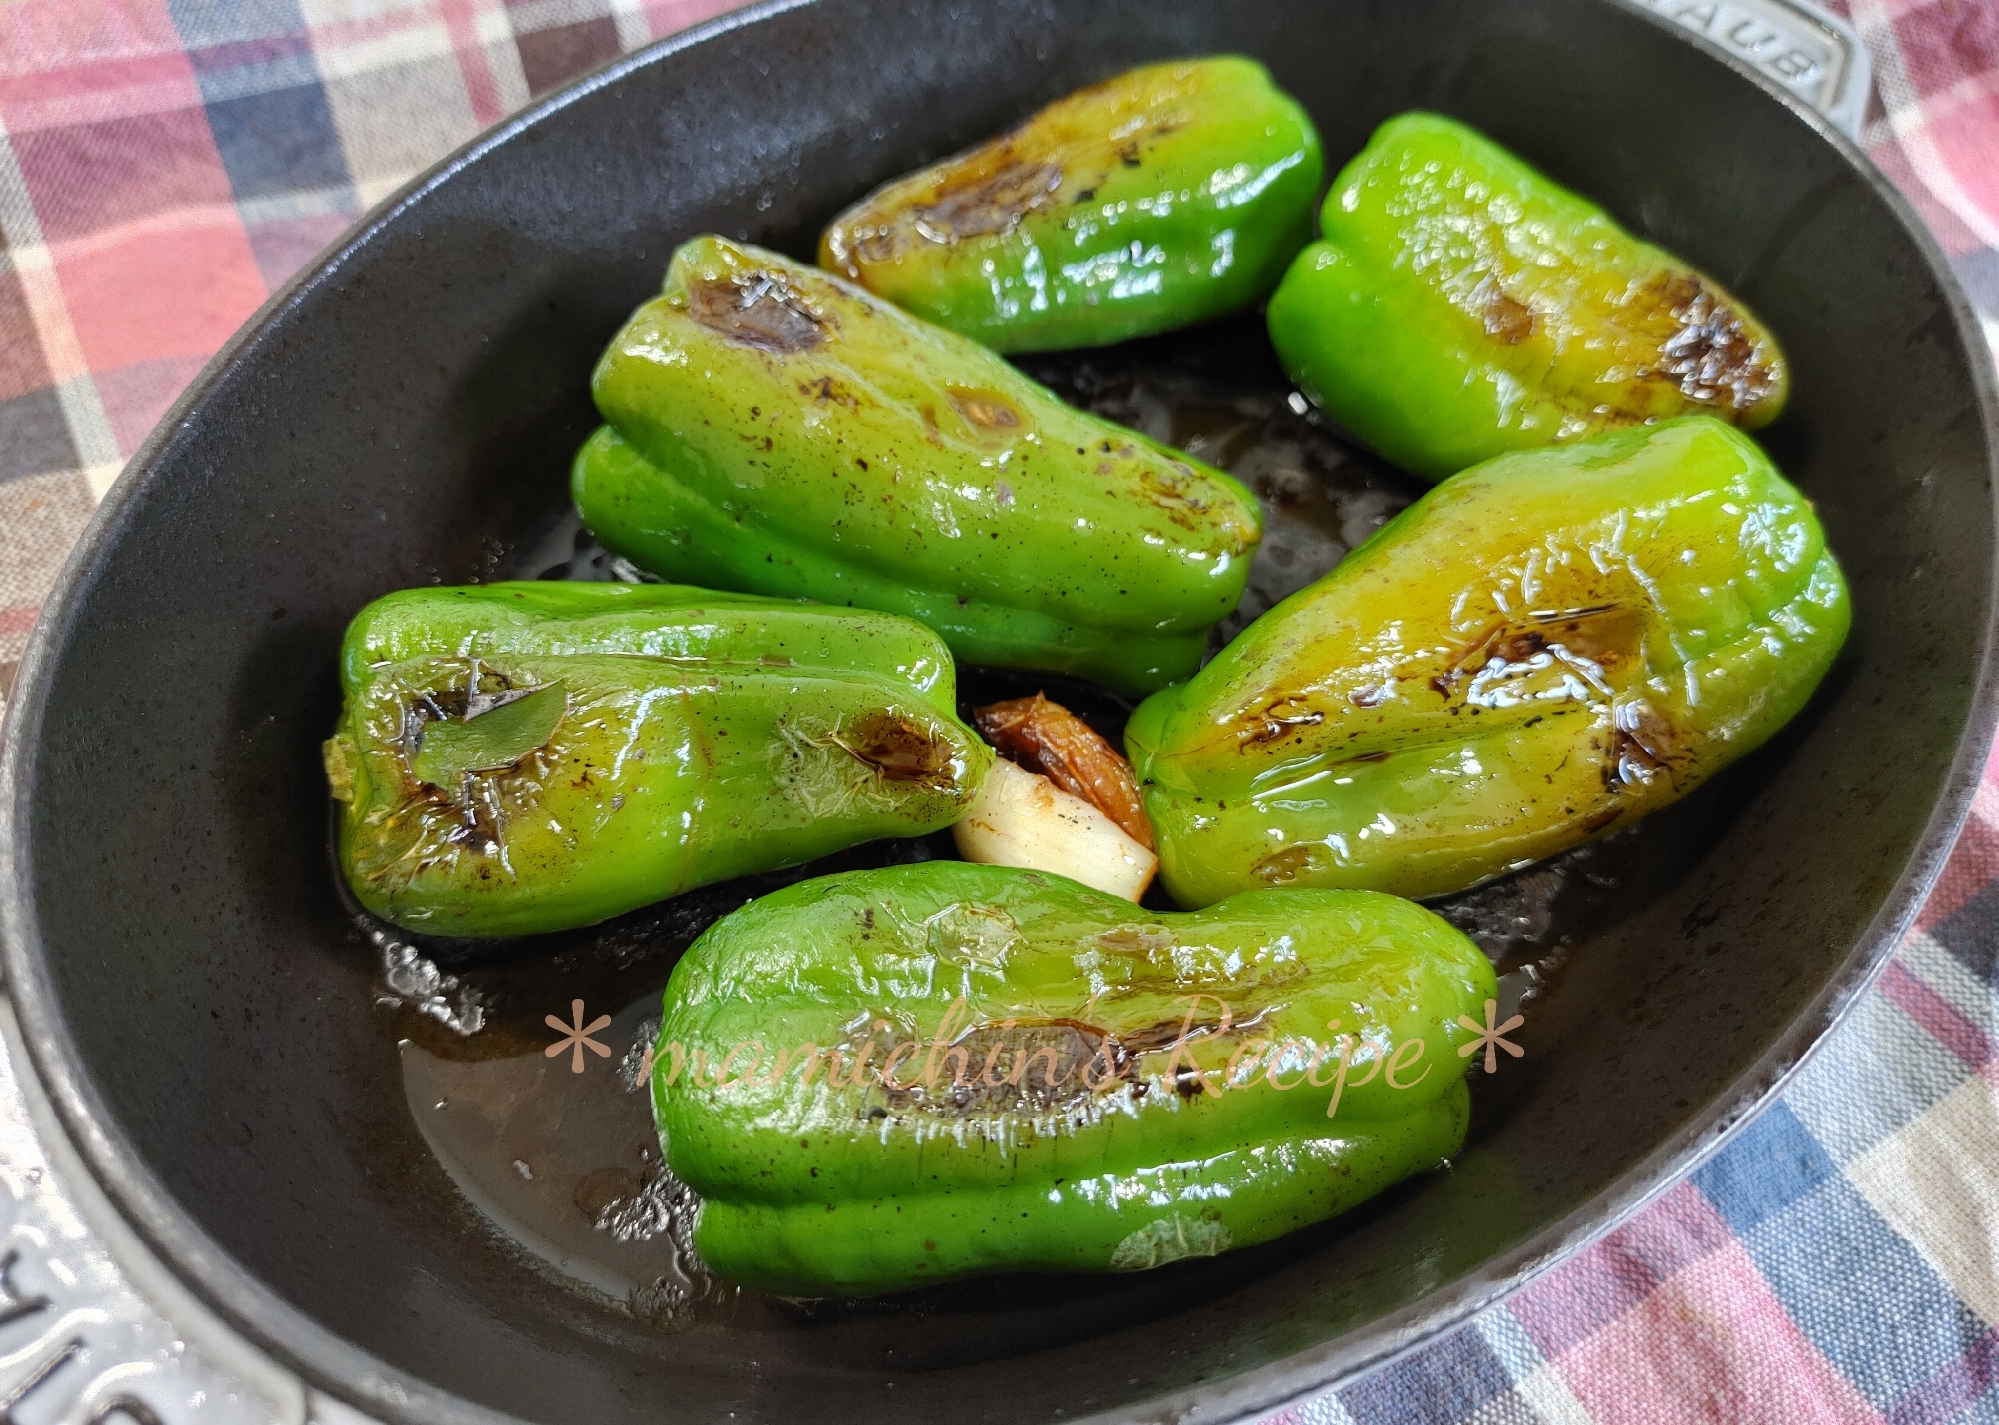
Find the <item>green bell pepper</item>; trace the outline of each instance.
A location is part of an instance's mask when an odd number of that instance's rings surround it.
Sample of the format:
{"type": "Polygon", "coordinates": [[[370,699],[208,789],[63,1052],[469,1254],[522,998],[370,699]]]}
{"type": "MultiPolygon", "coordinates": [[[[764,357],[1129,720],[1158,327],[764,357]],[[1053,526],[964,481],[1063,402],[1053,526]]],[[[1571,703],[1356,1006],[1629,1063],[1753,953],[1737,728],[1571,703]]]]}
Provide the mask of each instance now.
{"type": "Polygon", "coordinates": [[[1227,56],[1145,65],[1061,99],[998,138],[886,184],[835,219],[820,239],[819,263],[920,316],[1009,353],[1104,345],[1227,314],[1266,296],[1311,235],[1311,211],[1325,172],[1320,141],[1308,116],[1254,60],[1227,56]]]}
{"type": "Polygon", "coordinates": [[[690,241],[675,254],[662,295],[641,308],[599,362],[593,392],[608,425],[588,441],[573,467],[574,500],[604,545],[668,579],[903,613],[936,629],[961,661],[1086,675],[1126,691],[1147,691],[1193,672],[1205,651],[1209,627],[1236,606],[1262,526],[1255,497],[1226,475],[1063,403],[978,344],[928,325],[824,272],[711,236],[690,241]]]}
{"type": "Polygon", "coordinates": [[[670,978],[650,1085],[668,1167],[702,1197],[693,1240],[707,1266],[739,1282],[782,1294],[872,1293],[984,1272],[1135,1270],[1271,1239],[1339,1212],[1458,1150],[1469,1120],[1464,1053],[1497,982],[1485,955],[1441,918],[1409,902],[1367,893],[1262,890],[1194,914],[1154,913],[1055,875],[966,863],[935,862],[826,877],[772,893],[715,924],[687,953],[670,978]]]}
{"type": "Polygon", "coordinates": [[[1412,113],[1389,120],[1337,177],[1321,211],[1324,239],[1300,253],[1269,304],[1268,330],[1285,367],[1305,393],[1366,444],[1416,474],[1433,480],[1508,451],[1539,447],[1658,418],[1702,411],[1754,430],[1775,418],[1788,395],[1788,367],[1768,329],[1714,279],[1619,227],[1601,208],[1555,184],[1481,134],[1438,114],[1412,113]]]}
{"type": "Polygon", "coordinates": [[[1667,804],[1770,737],[1804,705],[1839,651],[1851,620],[1845,581],[1810,505],[1748,437],[1714,418],[1694,415],[1551,449],[1500,457],[1437,485],[1320,579],[1254,622],[1191,681],[1148,698],[1127,723],[1126,742],[1158,840],[1161,880],[1179,903],[1198,906],[1263,885],[1360,887],[1419,897],[1450,893],[1549,855],[1667,804]]]}
{"type": "Polygon", "coordinates": [[[955,671],[947,651],[931,632],[902,618],[674,586],[566,583],[499,583],[480,587],[411,589],[376,600],[353,620],[342,647],[343,714],[324,756],[339,815],[339,854],[349,885],[368,911],[403,926],[441,936],[507,936],[586,925],[712,881],[806,861],[873,838],[922,834],[951,825],[969,804],[991,763],[991,750],[955,717],[955,671]]]}

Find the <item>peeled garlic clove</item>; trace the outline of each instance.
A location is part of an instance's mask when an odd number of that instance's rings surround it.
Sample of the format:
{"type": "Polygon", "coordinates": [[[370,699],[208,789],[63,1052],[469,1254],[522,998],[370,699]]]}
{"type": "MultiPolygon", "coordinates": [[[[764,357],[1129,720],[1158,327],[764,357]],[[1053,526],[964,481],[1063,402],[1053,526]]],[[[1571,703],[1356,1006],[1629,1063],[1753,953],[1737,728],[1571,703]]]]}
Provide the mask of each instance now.
{"type": "Polygon", "coordinates": [[[1052,872],[1136,903],[1150,883],[1158,858],[1095,806],[1004,759],[998,759],[968,812],[952,829],[959,853],[968,861],[1052,872]]]}

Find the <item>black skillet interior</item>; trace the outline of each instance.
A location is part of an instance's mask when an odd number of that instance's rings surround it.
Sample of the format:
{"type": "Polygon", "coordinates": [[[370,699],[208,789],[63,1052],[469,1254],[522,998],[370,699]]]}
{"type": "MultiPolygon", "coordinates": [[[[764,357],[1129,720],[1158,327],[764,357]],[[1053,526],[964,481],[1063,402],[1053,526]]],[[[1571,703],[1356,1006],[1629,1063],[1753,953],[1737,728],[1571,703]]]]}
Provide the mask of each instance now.
{"type": "Polygon", "coordinates": [[[1993,548],[1989,387],[1936,262],[1881,186],[1788,106],[1637,12],[1600,0],[1232,0],[954,0],[954,4],[816,0],[633,61],[448,170],[299,287],[153,438],[92,536],[15,693],[8,969],[37,1062],[104,1184],[198,1290],[316,1380],[390,1418],[558,1421],[1158,1418],[1216,1420],[1278,1400],[1418,1337],[1684,1163],[1807,1045],[1912,907],[1969,795],[1962,756],[1990,727],[1977,693],[1988,630],[1993,548]],[[1336,166],[1391,112],[1428,105],[1470,120],[1736,288],[1786,340],[1797,394],[1768,445],[1818,505],[1853,582],[1857,623],[1842,665],[1799,727],[1652,832],[1623,896],[1592,915],[1509,1083],[1456,1163],[1331,1226],[1267,1248],[1139,1278],[992,1283],[922,1307],[803,1313],[758,1329],[714,1322],[664,1334],[561,1290],[494,1241],[436,1166],[406,1113],[393,1051],[368,1007],[375,964],[334,894],[317,749],[335,712],[334,648],[349,615],[390,588],[509,575],[563,504],[566,461],[593,421],[585,383],[595,356],[685,236],[712,229],[804,254],[828,215],[877,181],[999,129],[1037,104],[1139,60],[1224,50],[1254,53],[1312,110],[1336,166]]]}

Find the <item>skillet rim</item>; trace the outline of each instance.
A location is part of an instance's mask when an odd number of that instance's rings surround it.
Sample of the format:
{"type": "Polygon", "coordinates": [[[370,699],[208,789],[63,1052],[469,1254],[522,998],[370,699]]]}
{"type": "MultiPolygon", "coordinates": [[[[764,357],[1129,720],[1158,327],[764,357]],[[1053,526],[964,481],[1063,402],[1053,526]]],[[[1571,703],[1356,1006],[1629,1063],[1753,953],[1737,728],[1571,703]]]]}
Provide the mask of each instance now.
{"type": "MultiPolygon", "coordinates": [[[[318,1391],[394,1425],[529,1425],[417,1379],[334,1333],[274,1291],[218,1244],[147,1168],[89,1079],[52,990],[35,922],[26,821],[34,764],[31,748],[78,607],[106,572],[104,553],[174,432],[230,367],[255,358],[260,341],[286,311],[333,280],[380,230],[456,175],[569,105],[685,50],[820,0],[764,0],[616,58],[482,133],[387,197],[268,299],[202,369],[134,454],[93,515],[58,577],[24,652],[0,734],[0,977],[18,1019],[17,1070],[35,1075],[60,1128],[105,1200],[168,1272],[242,1337],[318,1391]]],[[[1699,44],[1640,0],[1598,0],[1700,51],[1784,106],[1834,152],[1900,225],[1941,292],[1969,365],[1995,499],[1992,574],[1986,597],[1986,631],[1967,717],[1942,791],[1907,862],[1837,970],[1763,1054],[1730,1087],[1600,1192],[1520,1245],[1403,1308],[1300,1352],[1218,1381],[1086,1417],[1093,1422],[1173,1419],[1187,1425],[1234,1420],[1283,1409],[1435,1339],[1603,1236],[1696,1169],[1769,1105],[1882,971],[1934,885],[1967,817],[1999,722],[1999,378],[1981,324],[1930,230],[1887,176],[1823,114],[1743,60],[1699,44]]]]}

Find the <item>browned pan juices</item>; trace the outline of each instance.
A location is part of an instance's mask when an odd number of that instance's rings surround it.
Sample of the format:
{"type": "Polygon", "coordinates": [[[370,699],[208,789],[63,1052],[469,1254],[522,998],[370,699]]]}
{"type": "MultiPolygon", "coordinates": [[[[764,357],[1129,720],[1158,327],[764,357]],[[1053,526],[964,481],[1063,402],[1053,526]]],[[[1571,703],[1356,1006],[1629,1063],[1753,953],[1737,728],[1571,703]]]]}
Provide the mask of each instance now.
{"type": "MultiPolygon", "coordinates": [[[[641,1072],[659,1013],[658,996],[677,957],[711,922],[758,895],[809,875],[953,855],[948,834],[856,848],[813,865],[707,888],[594,928],[498,944],[418,943],[375,921],[368,934],[400,963],[382,997],[382,1023],[398,1042],[409,1108],[429,1146],[468,1200],[528,1259],[567,1286],[614,1301],[663,1330],[722,1320],[771,1330],[831,1311],[971,1310],[966,1287],[943,1286],[880,1303],[802,1305],[748,1293],[708,1276],[689,1247],[691,1200],[664,1170],[641,1072]],[[607,1015],[611,1023],[589,1035],[605,1052],[575,1043],[570,1031],[607,1015]]],[[[1425,488],[1341,438],[1292,390],[1269,349],[1258,315],[1103,350],[1022,358],[1021,367],[1068,400],[1231,471],[1258,495],[1267,523],[1240,609],[1220,626],[1215,647],[1283,598],[1319,578],[1425,488]]],[[[1501,973],[1500,1020],[1522,1011],[1528,1019],[1557,992],[1572,949],[1672,879],[1694,848],[1641,824],[1525,871],[1434,904],[1489,953],[1501,973]]],[[[1067,678],[961,669],[960,710],[1045,689],[1118,745],[1131,703],[1067,678]]],[[[517,577],[600,579],[640,577],[604,552],[566,511],[539,540],[512,554],[517,577]]],[[[1474,1144],[1508,1099],[1505,1067],[1492,1081],[1475,1072],[1474,1144]]]]}

